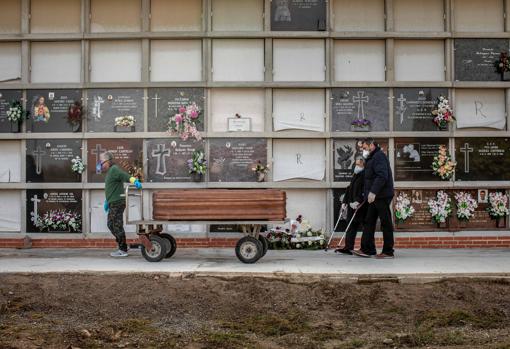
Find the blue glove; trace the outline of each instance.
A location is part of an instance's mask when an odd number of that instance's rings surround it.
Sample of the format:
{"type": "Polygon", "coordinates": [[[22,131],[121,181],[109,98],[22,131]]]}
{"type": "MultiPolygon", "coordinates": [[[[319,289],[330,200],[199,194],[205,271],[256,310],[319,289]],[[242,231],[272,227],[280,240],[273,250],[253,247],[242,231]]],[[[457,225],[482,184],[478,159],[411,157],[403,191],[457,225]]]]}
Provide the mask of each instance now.
{"type": "Polygon", "coordinates": [[[104,202],[103,209],[104,207],[104,212],[107,213],[109,212],[109,205],[106,199],[104,202]]]}
{"type": "Polygon", "coordinates": [[[134,184],[137,189],[142,189],[142,185],[140,181],[137,179],[136,179],[133,184],[134,184]]]}

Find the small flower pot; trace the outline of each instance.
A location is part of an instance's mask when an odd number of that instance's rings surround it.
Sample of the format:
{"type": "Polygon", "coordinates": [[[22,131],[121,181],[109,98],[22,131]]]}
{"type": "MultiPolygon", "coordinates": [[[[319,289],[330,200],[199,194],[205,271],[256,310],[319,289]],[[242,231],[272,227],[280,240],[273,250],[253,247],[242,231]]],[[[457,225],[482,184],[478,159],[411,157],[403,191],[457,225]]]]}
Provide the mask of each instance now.
{"type": "Polygon", "coordinates": [[[437,222],[437,227],[440,229],[446,229],[448,226],[447,222],[437,222]]]}
{"type": "Polygon", "coordinates": [[[498,217],[500,218],[496,218],[496,224],[497,228],[505,228],[506,226],[506,221],[505,217],[498,217]]]}
{"type": "Polygon", "coordinates": [[[351,125],[351,131],[354,132],[366,132],[370,131],[370,125],[366,125],[362,126],[351,125]]]}
{"type": "Polygon", "coordinates": [[[116,126],[118,125],[114,126],[114,132],[135,132],[135,126],[116,126]]]}
{"type": "Polygon", "coordinates": [[[265,178],[266,174],[261,172],[257,173],[257,182],[264,182],[265,180],[265,178]]]}
{"type": "Polygon", "coordinates": [[[198,173],[191,173],[190,176],[193,182],[202,182],[203,180],[203,175],[198,173]]]}

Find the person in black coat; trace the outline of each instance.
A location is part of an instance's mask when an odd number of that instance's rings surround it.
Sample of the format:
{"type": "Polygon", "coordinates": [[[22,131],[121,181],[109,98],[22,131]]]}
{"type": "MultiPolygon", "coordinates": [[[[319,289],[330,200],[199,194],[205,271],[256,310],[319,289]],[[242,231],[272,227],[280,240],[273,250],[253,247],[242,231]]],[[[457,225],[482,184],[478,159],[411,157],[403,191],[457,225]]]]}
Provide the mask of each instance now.
{"type": "Polygon", "coordinates": [[[351,255],[354,248],[356,236],[359,229],[362,226],[366,210],[366,204],[362,205],[364,196],[364,159],[361,157],[356,159],[354,173],[350,183],[345,192],[342,202],[342,209],[347,209],[347,222],[350,222],[355,212],[357,213],[345,234],[345,244],[343,248],[338,248],[335,252],[351,255]]]}
{"type": "Polygon", "coordinates": [[[366,157],[364,180],[364,194],[368,204],[367,211],[365,217],[361,245],[361,249],[353,252],[356,255],[363,257],[377,256],[377,258],[394,258],[394,245],[393,226],[390,205],[394,195],[394,188],[393,177],[389,161],[387,157],[376,142],[372,138],[367,138],[362,142],[363,152],[366,157]],[[382,253],[377,255],[374,235],[378,217],[380,220],[384,243],[382,253]]]}

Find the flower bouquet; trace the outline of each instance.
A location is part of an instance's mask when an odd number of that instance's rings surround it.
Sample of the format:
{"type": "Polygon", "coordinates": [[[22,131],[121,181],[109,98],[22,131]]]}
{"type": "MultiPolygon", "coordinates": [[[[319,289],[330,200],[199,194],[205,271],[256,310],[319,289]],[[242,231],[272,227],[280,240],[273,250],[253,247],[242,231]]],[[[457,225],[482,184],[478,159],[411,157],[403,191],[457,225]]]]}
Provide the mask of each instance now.
{"type": "Polygon", "coordinates": [[[441,129],[446,129],[449,123],[451,123],[455,120],[452,109],[446,96],[438,96],[436,107],[431,113],[435,116],[433,120],[437,127],[441,129]]]}
{"type": "Polygon", "coordinates": [[[395,208],[395,216],[397,223],[402,223],[409,218],[415,213],[415,209],[414,208],[411,204],[411,202],[408,195],[404,192],[400,192],[398,196],[397,196],[395,208]]]}
{"type": "Polygon", "coordinates": [[[504,218],[509,215],[508,202],[508,196],[501,192],[494,192],[489,194],[489,205],[487,210],[491,218],[496,219],[499,227],[504,227],[505,223],[504,222],[504,218]]]}
{"type": "Polygon", "coordinates": [[[121,131],[126,131],[133,132],[135,126],[136,120],[134,116],[129,115],[127,116],[120,116],[115,118],[115,130],[116,132],[121,131]]]}
{"type": "Polygon", "coordinates": [[[432,165],[433,173],[439,177],[444,180],[448,180],[452,177],[455,172],[456,163],[452,161],[450,156],[445,146],[441,145],[439,148],[438,154],[434,157],[432,165]]]}
{"type": "Polygon", "coordinates": [[[41,216],[38,217],[35,225],[42,231],[44,230],[51,231],[60,231],[79,232],[81,229],[82,220],[81,222],[81,215],[78,214],[71,211],[63,210],[50,210],[50,211],[41,216]]]}
{"type": "Polygon", "coordinates": [[[71,160],[72,165],[71,166],[72,171],[76,173],[81,175],[84,171],[85,166],[83,163],[82,159],[78,156],[77,156],[71,160]]]}
{"type": "Polygon", "coordinates": [[[252,171],[256,173],[258,182],[262,182],[265,180],[265,176],[269,171],[269,164],[265,165],[262,164],[260,160],[259,160],[256,165],[252,167],[252,171]]]}
{"type": "Polygon", "coordinates": [[[193,102],[186,106],[182,106],[178,108],[178,113],[170,117],[168,124],[168,132],[172,135],[178,135],[182,140],[186,140],[190,137],[194,137],[197,141],[202,139],[197,127],[199,121],[199,117],[201,112],[198,106],[193,102]]]}
{"type": "Polygon", "coordinates": [[[500,55],[499,60],[494,63],[496,70],[501,76],[501,79],[503,82],[504,78],[504,73],[510,71],[510,61],[508,56],[508,52],[501,52],[500,55]]]}
{"type": "Polygon", "coordinates": [[[270,230],[266,235],[269,244],[269,248],[274,250],[279,249],[291,249],[291,241],[292,235],[288,229],[282,229],[281,227],[277,227],[270,230]]]}
{"type": "Polygon", "coordinates": [[[201,150],[195,150],[192,155],[191,159],[187,160],[188,170],[189,168],[189,173],[194,181],[198,182],[202,180],[202,176],[206,173],[207,167],[207,161],[205,158],[205,153],[201,150]]]}
{"type": "Polygon", "coordinates": [[[8,122],[9,121],[14,125],[20,125],[23,119],[28,117],[29,113],[25,110],[24,110],[22,105],[20,101],[12,101],[8,110],[6,112],[8,122]]]}
{"type": "Polygon", "coordinates": [[[371,123],[371,121],[367,119],[363,118],[364,119],[355,119],[355,120],[351,122],[351,130],[354,131],[368,131],[370,127],[371,123]]]}
{"type": "Polygon", "coordinates": [[[447,220],[451,215],[452,212],[451,201],[450,197],[443,191],[439,191],[436,195],[436,199],[429,199],[428,204],[429,211],[432,215],[432,219],[441,226],[441,224],[446,224],[447,220]]]}
{"type": "Polygon", "coordinates": [[[75,101],[70,105],[68,109],[67,119],[69,123],[73,126],[73,131],[74,129],[78,130],[82,120],[83,110],[82,103],[79,101],[75,101]]]}
{"type": "Polygon", "coordinates": [[[324,248],[326,242],[324,233],[322,230],[318,231],[312,229],[312,227],[308,221],[303,219],[300,214],[297,218],[295,223],[291,227],[291,231],[292,235],[291,240],[291,248],[300,249],[320,249],[324,248]]]}
{"type": "Polygon", "coordinates": [[[462,222],[460,223],[465,224],[469,219],[473,217],[475,211],[478,206],[477,202],[473,198],[471,194],[466,192],[460,192],[455,194],[456,205],[457,209],[457,218],[462,222]]]}

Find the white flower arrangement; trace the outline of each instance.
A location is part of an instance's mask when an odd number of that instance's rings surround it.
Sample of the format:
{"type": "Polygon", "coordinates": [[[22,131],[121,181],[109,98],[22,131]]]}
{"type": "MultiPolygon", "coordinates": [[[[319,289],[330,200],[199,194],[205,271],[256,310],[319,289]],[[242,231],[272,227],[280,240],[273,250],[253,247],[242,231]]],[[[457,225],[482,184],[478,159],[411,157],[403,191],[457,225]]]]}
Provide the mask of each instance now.
{"type": "Polygon", "coordinates": [[[10,107],[6,112],[7,118],[10,122],[14,123],[18,123],[26,116],[26,112],[24,111],[22,106],[20,102],[19,101],[15,101],[11,103],[10,107]]]}
{"type": "Polygon", "coordinates": [[[473,217],[475,211],[478,206],[477,202],[473,198],[471,194],[466,192],[460,192],[455,194],[456,205],[457,209],[457,215],[458,219],[467,221],[473,217]]]}
{"type": "Polygon", "coordinates": [[[131,127],[135,125],[136,119],[133,117],[135,116],[127,115],[129,116],[124,116],[116,117],[115,120],[115,126],[124,127],[131,127]]]}
{"type": "Polygon", "coordinates": [[[508,202],[508,196],[501,192],[494,192],[489,194],[489,206],[487,210],[490,216],[495,219],[502,218],[509,215],[508,202]]]}
{"type": "Polygon", "coordinates": [[[85,165],[83,163],[82,159],[78,156],[77,156],[71,160],[72,165],[71,167],[72,171],[76,173],[81,174],[84,172],[85,165]]]}
{"type": "Polygon", "coordinates": [[[435,116],[433,121],[438,127],[442,128],[446,128],[447,125],[455,120],[452,109],[447,98],[447,97],[440,95],[437,101],[436,109],[431,112],[435,116]]]}
{"type": "Polygon", "coordinates": [[[414,208],[411,204],[411,202],[408,195],[404,192],[400,192],[396,200],[395,211],[395,217],[397,221],[402,222],[403,222],[409,218],[415,213],[415,209],[414,208]]]}
{"type": "Polygon", "coordinates": [[[434,221],[438,223],[445,223],[448,218],[452,213],[451,198],[443,191],[439,191],[436,195],[436,200],[432,199],[428,201],[429,212],[430,212],[434,221]]]}

